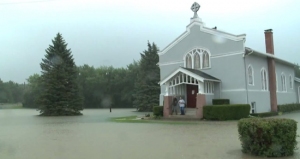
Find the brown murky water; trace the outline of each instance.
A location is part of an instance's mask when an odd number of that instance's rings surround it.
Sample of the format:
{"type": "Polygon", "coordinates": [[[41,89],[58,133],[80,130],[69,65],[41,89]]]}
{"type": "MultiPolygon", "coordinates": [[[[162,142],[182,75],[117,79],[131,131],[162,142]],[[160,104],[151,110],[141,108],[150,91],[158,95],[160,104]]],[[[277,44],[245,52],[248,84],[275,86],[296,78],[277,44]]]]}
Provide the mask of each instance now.
{"type": "MultiPolygon", "coordinates": [[[[143,115],[144,113],[133,112],[135,109],[122,109],[114,110],[110,114],[108,110],[92,109],[83,110],[84,116],[72,117],[37,117],[38,112],[31,109],[14,109],[8,110],[0,109],[0,159],[100,159],[151,159],[155,158],[160,159],[241,159],[259,158],[243,154],[241,151],[240,141],[238,140],[237,121],[223,122],[200,122],[194,125],[151,124],[141,123],[117,123],[106,121],[110,117],[137,115],[143,115]]],[[[292,113],[280,117],[292,118],[300,122],[300,113],[292,113]]],[[[298,149],[295,156],[289,158],[300,158],[298,149]]]]}

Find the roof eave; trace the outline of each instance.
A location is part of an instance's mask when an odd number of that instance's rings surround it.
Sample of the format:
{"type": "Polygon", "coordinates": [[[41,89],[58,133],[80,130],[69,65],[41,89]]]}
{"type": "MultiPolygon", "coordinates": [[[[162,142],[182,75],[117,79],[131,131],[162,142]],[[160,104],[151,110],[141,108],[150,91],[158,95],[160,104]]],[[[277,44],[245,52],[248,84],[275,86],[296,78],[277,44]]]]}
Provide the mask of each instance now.
{"type": "Polygon", "coordinates": [[[276,60],[290,65],[294,66],[296,65],[292,63],[277,57],[274,55],[268,53],[264,53],[253,49],[251,48],[249,49],[253,50],[253,53],[256,54],[268,57],[272,58],[276,60]]]}
{"type": "Polygon", "coordinates": [[[294,77],[294,81],[295,81],[300,83],[300,78],[294,77]]]}

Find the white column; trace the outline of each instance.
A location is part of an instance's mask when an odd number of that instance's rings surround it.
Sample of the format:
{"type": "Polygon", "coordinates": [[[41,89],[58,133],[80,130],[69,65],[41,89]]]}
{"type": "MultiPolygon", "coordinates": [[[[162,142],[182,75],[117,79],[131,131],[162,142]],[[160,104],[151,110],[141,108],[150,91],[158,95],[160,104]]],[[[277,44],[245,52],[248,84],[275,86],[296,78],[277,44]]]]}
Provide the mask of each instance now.
{"type": "Polygon", "coordinates": [[[174,93],[172,94],[176,95],[176,86],[174,86],[173,89],[174,89],[174,93]]]}
{"type": "Polygon", "coordinates": [[[181,75],[182,81],[184,84],[184,74],[181,75]]]}
{"type": "Polygon", "coordinates": [[[198,81],[198,93],[200,94],[204,94],[204,82],[198,81]]]}
{"type": "Polygon", "coordinates": [[[189,77],[190,76],[186,75],[186,80],[188,84],[189,82],[189,77]]]}
{"type": "Polygon", "coordinates": [[[182,85],[180,85],[180,93],[178,94],[182,95],[182,85]]]}
{"type": "Polygon", "coordinates": [[[182,85],[180,85],[179,88],[179,95],[183,94],[182,93],[182,85]]]}
{"type": "Polygon", "coordinates": [[[167,82],[165,90],[165,96],[168,96],[169,94],[169,84],[167,82]]]}

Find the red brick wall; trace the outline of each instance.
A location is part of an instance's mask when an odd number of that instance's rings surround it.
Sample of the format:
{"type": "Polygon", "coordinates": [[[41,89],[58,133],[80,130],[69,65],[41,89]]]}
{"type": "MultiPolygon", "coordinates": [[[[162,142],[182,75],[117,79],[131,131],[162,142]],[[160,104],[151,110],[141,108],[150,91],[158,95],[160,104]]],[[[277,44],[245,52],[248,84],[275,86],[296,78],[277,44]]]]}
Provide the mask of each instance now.
{"type": "MultiPolygon", "coordinates": [[[[273,112],[277,112],[277,101],[276,84],[276,80],[275,65],[275,61],[273,58],[269,58],[268,56],[268,67],[269,87],[270,95],[271,111],[273,112]]],[[[270,54],[274,55],[274,49],[273,36],[273,32],[271,31],[265,31],[265,36],[266,52],[270,54]]]]}
{"type": "Polygon", "coordinates": [[[163,117],[169,117],[169,116],[171,112],[172,96],[164,96],[164,108],[163,117]]]}
{"type": "Polygon", "coordinates": [[[201,119],[202,117],[203,119],[203,106],[206,105],[206,99],[204,94],[197,94],[197,98],[196,111],[197,111],[196,113],[196,117],[201,119]]]}

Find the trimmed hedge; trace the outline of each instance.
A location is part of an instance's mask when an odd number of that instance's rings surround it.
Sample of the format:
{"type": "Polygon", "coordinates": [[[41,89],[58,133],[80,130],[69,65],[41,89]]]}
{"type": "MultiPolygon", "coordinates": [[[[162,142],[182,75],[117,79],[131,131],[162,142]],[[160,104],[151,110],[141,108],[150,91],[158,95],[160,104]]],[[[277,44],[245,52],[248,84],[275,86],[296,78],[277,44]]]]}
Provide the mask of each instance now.
{"type": "Polygon", "coordinates": [[[254,113],[249,115],[259,117],[264,117],[277,116],[278,114],[278,112],[265,112],[263,113],[254,113]]]}
{"type": "Polygon", "coordinates": [[[253,155],[269,157],[274,157],[289,156],[293,155],[295,148],[296,150],[297,143],[296,139],[297,135],[297,122],[291,119],[287,119],[271,118],[267,119],[259,118],[249,118],[245,119],[241,119],[238,123],[239,138],[241,142],[242,146],[242,150],[244,153],[248,153],[253,155]]]}
{"type": "Polygon", "coordinates": [[[278,111],[283,112],[289,112],[297,110],[300,110],[300,104],[298,103],[291,103],[293,104],[288,104],[278,105],[278,111]]]}
{"type": "Polygon", "coordinates": [[[248,104],[234,104],[232,105],[207,105],[203,107],[203,117],[204,119],[213,120],[237,120],[242,118],[246,118],[249,116],[250,110],[250,105],[248,104]]]}
{"type": "Polygon", "coordinates": [[[215,105],[229,105],[230,104],[230,100],[228,99],[212,99],[212,104],[215,105]]]}
{"type": "Polygon", "coordinates": [[[153,114],[156,116],[163,116],[163,106],[154,106],[153,109],[153,114]]]}

